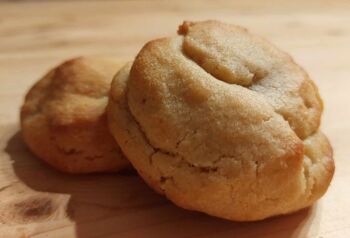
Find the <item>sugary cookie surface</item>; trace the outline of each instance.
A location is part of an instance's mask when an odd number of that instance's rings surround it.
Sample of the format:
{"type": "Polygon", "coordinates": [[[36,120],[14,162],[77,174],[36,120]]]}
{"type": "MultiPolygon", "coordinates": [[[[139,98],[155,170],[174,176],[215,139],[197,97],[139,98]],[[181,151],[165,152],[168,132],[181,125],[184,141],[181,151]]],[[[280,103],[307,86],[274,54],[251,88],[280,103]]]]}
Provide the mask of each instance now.
{"type": "Polygon", "coordinates": [[[331,147],[327,139],[319,130],[322,108],[322,103],[316,87],[302,68],[296,64],[289,56],[266,41],[253,35],[243,28],[214,21],[186,22],[179,27],[179,36],[155,40],[146,44],[134,61],[119,72],[112,84],[108,113],[111,131],[128,158],[148,184],[178,205],[185,208],[200,211],[223,218],[242,221],[263,219],[271,216],[293,212],[310,205],[324,194],[333,176],[334,166],[331,147]]]}

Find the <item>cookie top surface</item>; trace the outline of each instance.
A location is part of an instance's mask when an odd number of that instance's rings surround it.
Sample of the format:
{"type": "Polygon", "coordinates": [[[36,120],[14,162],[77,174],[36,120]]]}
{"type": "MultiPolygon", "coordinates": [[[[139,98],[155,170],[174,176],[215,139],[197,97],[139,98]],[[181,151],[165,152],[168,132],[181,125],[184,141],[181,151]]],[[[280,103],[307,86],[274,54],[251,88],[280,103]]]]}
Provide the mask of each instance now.
{"type": "Polygon", "coordinates": [[[233,220],[256,220],[275,215],[291,212],[309,205],[321,196],[328,186],[333,174],[334,167],[330,145],[322,133],[318,131],[322,109],[322,103],[316,87],[302,68],[296,64],[289,56],[266,41],[251,34],[243,28],[214,21],[186,22],[179,28],[179,36],[155,40],[147,43],[139,53],[133,64],[125,67],[115,78],[112,84],[110,102],[108,107],[110,128],[121,147],[131,162],[145,180],[155,189],[180,206],[233,220]],[[309,142],[310,148],[322,148],[322,152],[310,159],[306,152],[305,140],[309,142]]]}
{"type": "Polygon", "coordinates": [[[124,167],[127,163],[118,146],[114,141],[107,128],[105,110],[107,103],[110,83],[114,75],[123,64],[122,60],[106,57],[80,57],[65,62],[50,71],[30,89],[26,96],[21,111],[21,120],[24,139],[34,153],[55,167],[66,172],[77,173],[112,171],[124,167]]]}
{"type": "Polygon", "coordinates": [[[246,29],[213,21],[202,23],[184,23],[179,29],[179,33],[184,34],[183,50],[184,54],[198,64],[207,72],[219,80],[232,84],[240,85],[265,96],[269,103],[278,114],[282,115],[299,137],[303,139],[315,132],[319,126],[323,106],[317,88],[303,69],[295,63],[291,57],[278,49],[266,41],[249,33],[246,29]]]}
{"type": "Polygon", "coordinates": [[[36,114],[39,110],[46,115],[50,125],[60,126],[69,125],[80,123],[96,121],[104,113],[111,80],[117,71],[123,64],[120,60],[111,58],[97,57],[82,57],[69,60],[65,62],[49,72],[46,76],[33,86],[26,96],[25,100],[25,104],[22,112],[25,116],[31,113],[36,114]]]}

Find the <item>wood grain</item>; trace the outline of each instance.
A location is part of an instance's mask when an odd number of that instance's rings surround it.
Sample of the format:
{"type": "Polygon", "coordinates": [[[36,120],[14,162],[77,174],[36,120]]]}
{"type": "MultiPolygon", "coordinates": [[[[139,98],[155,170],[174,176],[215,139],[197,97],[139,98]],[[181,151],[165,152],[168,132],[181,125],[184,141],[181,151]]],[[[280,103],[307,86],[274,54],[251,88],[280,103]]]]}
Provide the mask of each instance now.
{"type": "Polygon", "coordinates": [[[350,145],[350,92],[350,0],[326,1],[279,1],[275,0],[261,1],[246,0],[236,1],[156,1],[8,1],[0,3],[0,194],[0,237],[54,237],[80,237],[270,237],[348,238],[350,234],[350,145]],[[115,55],[125,59],[131,59],[145,42],[154,38],[175,34],[177,26],[185,19],[193,20],[206,19],[217,19],[241,25],[269,39],[281,48],[292,54],[296,61],[303,65],[317,83],[325,103],[322,128],[329,136],[335,150],[336,173],[328,193],[313,207],[291,215],[269,219],[261,222],[235,223],[178,208],[149,189],[133,171],[116,174],[73,176],[56,172],[42,163],[29,152],[21,140],[18,124],[18,110],[27,89],[48,69],[67,58],[80,55],[103,54],[115,55]]]}

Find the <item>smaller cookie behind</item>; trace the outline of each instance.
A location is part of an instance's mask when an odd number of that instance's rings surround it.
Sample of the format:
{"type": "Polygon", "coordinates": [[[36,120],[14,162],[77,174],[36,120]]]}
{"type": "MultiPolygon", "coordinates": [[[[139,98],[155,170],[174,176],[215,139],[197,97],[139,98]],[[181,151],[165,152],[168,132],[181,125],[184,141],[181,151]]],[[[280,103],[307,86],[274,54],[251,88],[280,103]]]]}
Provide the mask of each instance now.
{"type": "Polygon", "coordinates": [[[107,105],[110,83],[115,73],[123,66],[124,62],[114,58],[102,57],[79,57],[65,62],[50,71],[31,88],[27,94],[20,115],[23,138],[33,153],[52,166],[61,171],[71,173],[85,173],[117,171],[126,167],[129,163],[114,140],[107,128],[105,109],[107,105]]]}

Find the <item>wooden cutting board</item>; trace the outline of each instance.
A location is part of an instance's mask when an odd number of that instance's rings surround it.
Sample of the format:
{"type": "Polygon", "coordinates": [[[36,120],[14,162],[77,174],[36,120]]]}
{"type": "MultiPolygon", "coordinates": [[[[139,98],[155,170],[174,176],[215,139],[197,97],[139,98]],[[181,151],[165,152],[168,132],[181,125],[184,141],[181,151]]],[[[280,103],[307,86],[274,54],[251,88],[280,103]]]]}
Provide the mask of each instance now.
{"type": "Polygon", "coordinates": [[[5,1],[0,3],[0,203],[0,238],[23,237],[48,237],[53,238],[80,237],[270,237],[350,238],[350,52],[350,0],[332,1],[257,1],[250,0],[232,1],[176,1],[172,2],[154,1],[87,1],[5,1]],[[241,223],[230,222],[195,212],[187,211],[177,207],[148,188],[133,171],[116,174],[74,176],[57,172],[42,163],[30,153],[23,143],[18,125],[18,111],[24,95],[29,86],[51,67],[70,57],[82,55],[101,54],[116,55],[123,59],[132,59],[145,42],[154,38],[175,34],[177,27],[185,19],[193,20],[206,19],[217,19],[241,25],[269,39],[283,49],[291,53],[297,62],[303,65],[317,83],[325,102],[325,111],[321,127],[329,137],[334,147],[336,163],[336,173],[328,193],[313,207],[291,215],[269,219],[261,222],[241,223]]]}

